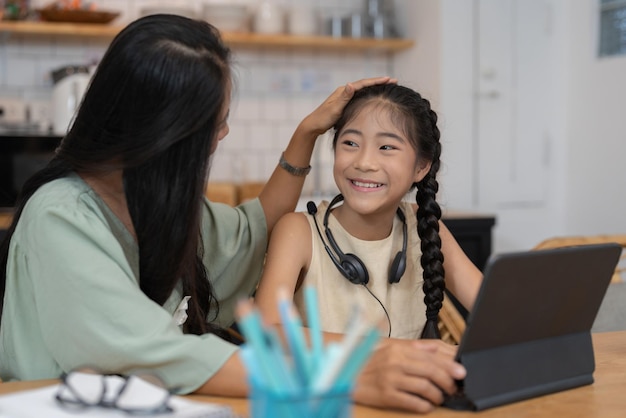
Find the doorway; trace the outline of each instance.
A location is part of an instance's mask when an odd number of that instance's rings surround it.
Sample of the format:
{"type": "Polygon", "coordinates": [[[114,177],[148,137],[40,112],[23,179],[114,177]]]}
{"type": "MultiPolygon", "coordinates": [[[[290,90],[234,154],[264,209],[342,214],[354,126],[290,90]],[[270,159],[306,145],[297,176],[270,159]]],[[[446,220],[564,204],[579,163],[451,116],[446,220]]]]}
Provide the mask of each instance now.
{"type": "Polygon", "coordinates": [[[552,9],[550,0],[474,0],[474,33],[475,37],[474,72],[474,119],[475,129],[474,142],[476,159],[474,200],[479,208],[496,214],[495,245],[499,250],[513,250],[530,247],[543,236],[542,226],[549,217],[550,192],[553,162],[553,113],[556,93],[554,89],[555,47],[552,9]]]}

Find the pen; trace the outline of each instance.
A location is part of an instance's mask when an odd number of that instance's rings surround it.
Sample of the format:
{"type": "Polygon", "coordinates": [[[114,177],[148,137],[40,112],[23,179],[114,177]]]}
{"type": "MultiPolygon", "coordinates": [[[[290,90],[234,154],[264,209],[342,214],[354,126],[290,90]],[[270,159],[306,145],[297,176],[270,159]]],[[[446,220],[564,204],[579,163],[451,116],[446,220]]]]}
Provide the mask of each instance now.
{"type": "Polygon", "coordinates": [[[268,384],[265,380],[265,374],[261,371],[259,367],[259,363],[251,346],[244,344],[240,350],[240,356],[242,361],[246,367],[252,384],[257,387],[261,387],[268,384]]]}
{"type": "Polygon", "coordinates": [[[299,387],[296,378],[292,372],[293,368],[289,365],[286,357],[285,357],[279,337],[274,329],[270,329],[266,332],[270,342],[270,352],[275,361],[278,366],[275,371],[283,383],[282,386],[289,392],[296,392],[299,387]]]}
{"type": "Polygon", "coordinates": [[[310,369],[308,352],[302,329],[302,322],[289,297],[285,289],[278,289],[278,295],[279,311],[285,334],[296,368],[301,383],[304,387],[310,383],[310,369]]]}
{"type": "Polygon", "coordinates": [[[371,327],[366,333],[364,337],[352,353],[352,354],[344,365],[336,381],[336,386],[343,386],[351,384],[363,365],[369,357],[380,337],[380,330],[376,327],[371,327]]]}
{"type": "Polygon", "coordinates": [[[328,390],[333,385],[336,380],[355,349],[359,344],[363,335],[370,326],[366,321],[360,318],[356,325],[351,328],[337,350],[330,351],[331,356],[327,361],[324,367],[314,380],[312,385],[314,392],[322,393],[328,390]]]}
{"type": "Polygon", "coordinates": [[[311,366],[312,370],[317,370],[321,365],[321,361],[323,353],[323,340],[320,323],[318,304],[316,288],[307,285],[304,290],[304,295],[306,308],[307,320],[310,331],[312,358],[312,364],[311,366]]]}
{"type": "MultiPolygon", "coordinates": [[[[289,371],[284,362],[284,358],[280,349],[280,345],[271,344],[273,349],[279,348],[274,353],[280,353],[280,358],[276,357],[279,360],[278,365],[274,370],[280,373],[281,377],[288,376],[286,387],[277,391],[272,389],[267,379],[268,373],[261,370],[260,366],[267,363],[260,361],[255,354],[258,354],[255,347],[245,344],[240,351],[240,356],[248,371],[249,375],[250,389],[252,397],[259,396],[262,392],[267,396],[284,396],[285,393],[298,393],[298,386],[289,382],[295,381],[290,376],[289,371]],[[254,394],[256,390],[259,394],[254,394]]],[[[276,408],[280,417],[303,416],[303,411],[299,410],[303,407],[296,405],[291,405],[279,402],[276,408]]],[[[273,339],[271,332],[269,340],[273,339]]]]}
{"type": "Polygon", "coordinates": [[[251,370],[258,370],[262,373],[261,380],[266,382],[271,388],[277,392],[282,389],[281,384],[275,371],[279,365],[275,364],[274,357],[271,353],[260,317],[250,301],[246,300],[242,300],[237,304],[236,311],[238,319],[238,323],[246,338],[246,342],[253,351],[259,362],[259,367],[251,370]]]}
{"type": "MultiPolygon", "coordinates": [[[[352,352],[339,372],[331,390],[336,391],[349,390],[345,388],[353,387],[356,376],[365,362],[366,362],[380,337],[380,331],[378,327],[371,326],[367,331],[365,335],[357,346],[352,352]]],[[[326,402],[322,404],[317,412],[319,416],[338,416],[342,407],[344,407],[344,403],[340,400],[331,398],[326,402]]]]}

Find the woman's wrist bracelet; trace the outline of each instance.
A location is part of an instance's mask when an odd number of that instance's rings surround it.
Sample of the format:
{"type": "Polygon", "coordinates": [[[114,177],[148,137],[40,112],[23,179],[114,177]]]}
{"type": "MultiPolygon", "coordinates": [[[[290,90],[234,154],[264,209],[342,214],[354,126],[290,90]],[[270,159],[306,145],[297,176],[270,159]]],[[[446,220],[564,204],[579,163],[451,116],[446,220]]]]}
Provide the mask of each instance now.
{"type": "Polygon", "coordinates": [[[311,168],[310,164],[308,167],[295,167],[290,164],[285,160],[284,155],[284,151],[281,155],[279,162],[279,166],[290,174],[295,176],[304,177],[309,174],[311,168]]]}

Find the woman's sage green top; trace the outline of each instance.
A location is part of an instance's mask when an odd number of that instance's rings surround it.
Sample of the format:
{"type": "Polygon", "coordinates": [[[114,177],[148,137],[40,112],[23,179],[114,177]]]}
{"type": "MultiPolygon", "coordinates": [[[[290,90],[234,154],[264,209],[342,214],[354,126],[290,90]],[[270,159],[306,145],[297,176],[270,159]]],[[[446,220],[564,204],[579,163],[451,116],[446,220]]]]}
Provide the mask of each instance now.
{"type": "MultiPolygon", "coordinates": [[[[126,374],[147,369],[157,373],[170,388],[178,388],[180,393],[191,392],[208,380],[238,348],[212,335],[185,335],[173,319],[173,315],[184,296],[179,286],[163,306],[155,304],[139,288],[138,246],[129,232],[92,189],[77,174],[45,184],[28,200],[10,243],[7,268],[7,279],[0,333],[0,378],[5,381],[58,378],[62,372],[81,366],[91,366],[103,371],[126,374]]],[[[260,276],[267,242],[266,222],[260,202],[256,199],[236,208],[206,201],[203,210],[203,231],[204,261],[220,306],[217,322],[225,326],[234,323],[234,307],[237,301],[252,294],[260,276]]]]}

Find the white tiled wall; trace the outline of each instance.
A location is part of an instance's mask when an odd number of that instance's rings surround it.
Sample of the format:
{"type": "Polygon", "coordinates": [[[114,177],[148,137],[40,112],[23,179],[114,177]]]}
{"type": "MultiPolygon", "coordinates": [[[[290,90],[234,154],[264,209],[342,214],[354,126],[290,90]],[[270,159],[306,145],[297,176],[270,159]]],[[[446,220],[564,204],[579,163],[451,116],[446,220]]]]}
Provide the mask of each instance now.
{"type": "MultiPolygon", "coordinates": [[[[325,51],[319,50],[234,49],[234,69],[237,81],[231,113],[230,134],[221,144],[213,159],[211,177],[212,181],[261,181],[267,179],[276,165],[279,156],[299,121],[319,104],[336,87],[352,80],[375,75],[393,75],[392,61],[387,55],[374,52],[325,51]]],[[[17,98],[34,105],[33,119],[50,119],[48,104],[51,97],[52,83],[49,75],[51,70],[69,64],[97,63],[110,41],[78,38],[23,36],[0,34],[0,98],[17,98]]],[[[305,186],[305,194],[333,192],[334,188],[330,147],[327,140],[319,141],[313,163],[314,169],[305,186]]],[[[101,9],[120,10],[121,14],[116,23],[126,23],[140,16],[140,10],[149,5],[188,6],[201,10],[202,1],[101,0],[97,3],[101,9]]],[[[316,7],[321,18],[337,13],[346,14],[361,10],[365,0],[351,0],[339,2],[334,0],[275,0],[286,7],[295,2],[309,2],[316,7]]],[[[50,0],[31,0],[35,7],[47,4],[50,0]]],[[[240,0],[254,7],[259,0],[240,0]]]]}

